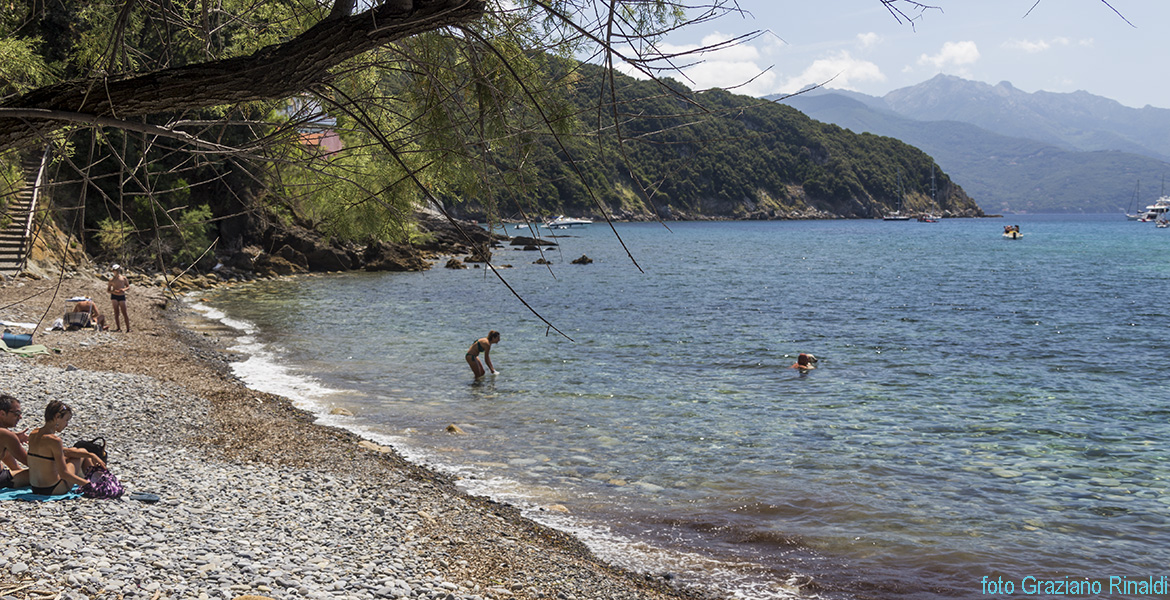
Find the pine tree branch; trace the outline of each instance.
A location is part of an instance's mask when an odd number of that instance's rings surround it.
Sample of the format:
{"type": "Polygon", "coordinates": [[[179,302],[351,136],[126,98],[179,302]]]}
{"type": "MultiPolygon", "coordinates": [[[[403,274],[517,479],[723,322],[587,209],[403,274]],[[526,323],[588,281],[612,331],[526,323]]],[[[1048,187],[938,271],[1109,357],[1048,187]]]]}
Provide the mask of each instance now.
{"type": "MultiPolygon", "coordinates": [[[[356,15],[325,19],[289,41],[264,48],[251,55],[189,65],[146,73],[68,81],[33,90],[0,104],[0,108],[36,109],[119,119],[290,97],[317,83],[328,82],[330,70],[348,59],[385,44],[440,28],[467,23],[480,18],[484,11],[484,0],[415,0],[411,3],[399,1],[388,2],[356,15]]],[[[56,119],[7,116],[0,112],[0,150],[23,145],[40,137],[43,129],[56,127],[56,119]]]]}

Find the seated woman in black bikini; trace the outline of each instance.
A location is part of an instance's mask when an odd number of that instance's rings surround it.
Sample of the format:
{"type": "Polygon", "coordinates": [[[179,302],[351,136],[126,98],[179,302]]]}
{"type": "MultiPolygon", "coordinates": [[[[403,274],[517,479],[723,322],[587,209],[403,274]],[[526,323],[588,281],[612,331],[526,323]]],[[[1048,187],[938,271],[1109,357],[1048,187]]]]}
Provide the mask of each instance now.
{"type": "Polygon", "coordinates": [[[490,356],[490,346],[500,341],[500,335],[499,331],[491,330],[487,337],[478,339],[469,349],[465,356],[468,363],[477,379],[486,374],[483,366],[479,361],[478,356],[481,351],[484,353],[484,359],[488,369],[494,374],[498,373],[494,369],[490,356]]]}
{"type": "Polygon", "coordinates": [[[88,482],[82,475],[87,467],[94,465],[104,467],[104,463],[94,454],[71,449],[70,457],[66,458],[63,442],[57,434],[66,428],[72,416],[72,410],[62,402],[53,399],[45,409],[45,425],[31,431],[28,438],[29,480],[33,493],[43,495],[60,495],[68,493],[74,485],[84,485],[88,482]]]}

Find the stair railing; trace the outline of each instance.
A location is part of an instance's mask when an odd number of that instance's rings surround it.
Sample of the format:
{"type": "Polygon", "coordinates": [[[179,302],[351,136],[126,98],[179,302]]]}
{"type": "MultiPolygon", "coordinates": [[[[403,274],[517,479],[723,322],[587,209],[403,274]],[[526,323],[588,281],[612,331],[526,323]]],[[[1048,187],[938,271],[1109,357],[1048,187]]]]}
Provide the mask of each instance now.
{"type": "Polygon", "coordinates": [[[24,234],[21,242],[19,271],[23,271],[27,265],[28,258],[31,253],[31,236],[38,198],[39,197],[51,150],[51,145],[46,145],[40,164],[34,184],[33,191],[26,219],[24,234]]]}

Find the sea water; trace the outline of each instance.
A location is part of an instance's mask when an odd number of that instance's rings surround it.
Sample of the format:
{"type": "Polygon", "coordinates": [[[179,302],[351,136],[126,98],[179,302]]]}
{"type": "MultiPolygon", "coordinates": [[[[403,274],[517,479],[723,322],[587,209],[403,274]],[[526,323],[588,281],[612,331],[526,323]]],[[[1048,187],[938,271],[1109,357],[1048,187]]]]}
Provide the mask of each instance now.
{"type": "Polygon", "coordinates": [[[914,598],[1026,594],[1031,583],[1054,580],[1110,587],[1110,578],[1145,579],[1170,573],[1170,426],[1170,306],[1170,232],[1110,215],[912,222],[838,221],[621,224],[563,231],[545,255],[552,267],[533,263],[541,254],[505,246],[492,259],[501,268],[320,276],[252,284],[207,294],[199,307],[242,330],[236,372],[253,386],[287,395],[328,422],[396,446],[411,458],[455,473],[467,489],[522,506],[532,517],[579,534],[606,560],[743,597],[914,598]],[[503,334],[490,353],[499,374],[474,381],[463,354],[492,328],[503,334]],[[801,351],[821,360],[808,374],[789,368],[801,351]],[[1008,241],[1000,235],[1006,223],[1020,223],[1024,238],[1008,241]],[[328,416],[334,406],[354,416],[328,416]],[[585,254],[593,264],[569,264],[585,254]]]}

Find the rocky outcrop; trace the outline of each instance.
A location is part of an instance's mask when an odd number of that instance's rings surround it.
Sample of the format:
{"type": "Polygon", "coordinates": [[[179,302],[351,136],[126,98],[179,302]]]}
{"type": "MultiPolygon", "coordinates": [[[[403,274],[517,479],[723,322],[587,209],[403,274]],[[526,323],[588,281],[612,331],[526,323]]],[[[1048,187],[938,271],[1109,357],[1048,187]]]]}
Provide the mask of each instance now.
{"type": "Polygon", "coordinates": [[[295,225],[286,225],[278,227],[271,227],[265,232],[264,246],[268,253],[279,256],[290,263],[297,265],[308,271],[336,271],[353,270],[360,265],[361,261],[355,250],[328,240],[317,232],[295,225]]]}
{"type": "Polygon", "coordinates": [[[366,247],[361,257],[365,271],[421,271],[429,268],[430,264],[422,258],[417,250],[409,245],[383,242],[377,242],[366,247]]]}
{"type": "Polygon", "coordinates": [[[254,272],[259,275],[264,276],[285,276],[307,272],[306,268],[290,261],[284,257],[279,255],[262,254],[254,260],[254,272]]]}
{"type": "Polygon", "coordinates": [[[416,215],[416,222],[420,230],[426,232],[422,240],[414,246],[420,250],[427,252],[446,254],[466,253],[469,248],[479,246],[489,247],[498,241],[508,239],[504,236],[493,235],[472,221],[451,221],[440,215],[426,213],[416,215]]]}

